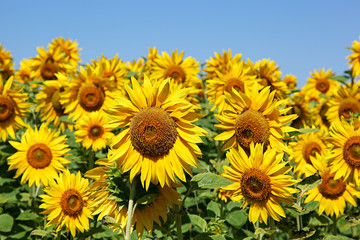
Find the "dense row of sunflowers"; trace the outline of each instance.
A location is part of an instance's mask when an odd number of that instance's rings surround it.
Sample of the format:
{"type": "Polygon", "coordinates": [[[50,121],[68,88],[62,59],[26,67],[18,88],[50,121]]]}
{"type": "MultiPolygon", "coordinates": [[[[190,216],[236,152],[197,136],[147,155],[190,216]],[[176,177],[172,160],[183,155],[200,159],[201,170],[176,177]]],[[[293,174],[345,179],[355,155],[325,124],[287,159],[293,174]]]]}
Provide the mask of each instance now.
{"type": "Polygon", "coordinates": [[[98,238],[115,236],[172,239],[233,239],[270,237],[275,238],[318,237],[336,233],[341,228],[347,236],[359,237],[355,214],[360,191],[360,122],[358,116],[360,112],[360,43],[354,40],[349,59],[350,69],[342,76],[337,76],[329,69],[314,70],[303,88],[298,91],[296,76],[290,75],[282,76],[278,65],[272,60],[264,59],[254,63],[240,54],[233,56],[230,50],[217,53],[202,65],[192,57],[184,57],[184,52],[161,53],[155,48],[149,49],[148,56],[132,62],[124,62],[116,54],[111,60],[104,56],[82,65],[77,42],[59,37],[52,41],[47,48],[39,47],[37,57],[21,60],[19,68],[15,70],[11,53],[0,46],[0,124],[2,168],[0,185],[13,191],[12,185],[17,187],[17,201],[25,201],[24,192],[28,193],[30,203],[21,206],[13,213],[9,192],[0,193],[1,210],[0,221],[7,221],[7,227],[0,227],[1,236],[18,239],[27,236],[92,238],[109,227],[115,235],[98,235],[98,238]],[[33,220],[41,213],[45,222],[27,228],[21,220],[33,220]],[[287,216],[297,221],[288,230],[283,226],[287,216]],[[14,224],[14,218],[22,229],[22,236],[14,224]],[[340,219],[348,222],[347,228],[341,225],[340,219]]]}

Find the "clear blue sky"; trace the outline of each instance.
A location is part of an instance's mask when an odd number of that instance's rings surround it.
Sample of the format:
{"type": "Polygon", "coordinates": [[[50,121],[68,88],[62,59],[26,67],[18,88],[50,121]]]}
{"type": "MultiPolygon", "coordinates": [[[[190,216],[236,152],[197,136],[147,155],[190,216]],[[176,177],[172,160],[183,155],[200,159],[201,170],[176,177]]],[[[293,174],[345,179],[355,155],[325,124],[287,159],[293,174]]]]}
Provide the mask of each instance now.
{"type": "Polygon", "coordinates": [[[359,40],[360,30],[359,12],[360,8],[360,0],[335,1],[331,0],[277,1],[209,1],[200,0],[181,1],[67,1],[2,1],[0,19],[2,23],[0,34],[0,43],[11,52],[17,67],[22,58],[31,58],[37,55],[36,47],[41,46],[46,47],[51,40],[60,36],[78,41],[81,52],[82,63],[86,63],[102,54],[109,58],[118,53],[121,60],[128,61],[147,55],[149,47],[156,47],[161,51],[184,50],[186,56],[191,56],[202,62],[224,49],[232,49],[233,54],[242,53],[244,59],[250,58],[253,62],[265,58],[269,58],[277,62],[283,74],[293,74],[298,77],[299,87],[303,86],[311,71],[322,68],[330,68],[339,75],[349,68],[345,57],[351,53],[346,47],[351,47],[353,40],[359,40]]]}

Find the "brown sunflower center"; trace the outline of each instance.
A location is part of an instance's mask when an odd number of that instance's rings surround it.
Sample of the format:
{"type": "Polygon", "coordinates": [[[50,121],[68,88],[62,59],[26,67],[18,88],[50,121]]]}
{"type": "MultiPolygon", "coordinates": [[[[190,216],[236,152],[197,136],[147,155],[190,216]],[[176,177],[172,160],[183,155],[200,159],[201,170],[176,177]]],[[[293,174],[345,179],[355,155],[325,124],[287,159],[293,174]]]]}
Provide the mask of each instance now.
{"type": "Polygon", "coordinates": [[[318,81],[317,79],[316,85],[317,86],[315,86],[317,90],[324,94],[329,90],[330,84],[328,80],[329,79],[319,79],[318,81]]]}
{"type": "Polygon", "coordinates": [[[310,157],[315,157],[316,153],[320,154],[321,152],[321,147],[318,143],[314,142],[309,142],[303,149],[303,156],[305,160],[307,163],[312,165],[312,163],[310,159],[310,157]]]}
{"type": "Polygon", "coordinates": [[[174,79],[176,83],[177,82],[184,82],[186,78],[186,75],[183,69],[179,66],[173,66],[168,69],[166,76],[174,79]]]}
{"type": "Polygon", "coordinates": [[[225,91],[231,91],[232,87],[233,88],[240,92],[244,92],[244,83],[238,79],[236,78],[232,78],[228,80],[225,85],[224,88],[225,91]]]}
{"type": "Polygon", "coordinates": [[[153,157],[158,157],[166,155],[173,146],[177,138],[177,134],[176,125],[174,121],[166,111],[158,107],[149,107],[139,111],[132,119],[130,125],[130,133],[131,141],[135,149],[143,155],[153,157]]]}
{"type": "Polygon", "coordinates": [[[44,168],[45,168],[50,165],[50,164],[52,160],[52,153],[49,147],[42,143],[39,143],[32,145],[27,152],[27,161],[31,167],[39,169],[44,168]]]}
{"type": "Polygon", "coordinates": [[[102,136],[104,132],[103,128],[102,126],[98,126],[94,125],[96,126],[92,126],[89,131],[89,137],[93,139],[96,139],[102,136]]]}
{"type": "Polygon", "coordinates": [[[67,190],[62,194],[62,195],[60,204],[64,214],[68,215],[72,217],[76,217],[80,215],[84,206],[84,202],[82,198],[82,197],[78,191],[71,189],[67,190]]]}
{"type": "Polygon", "coordinates": [[[344,159],[347,163],[348,164],[353,167],[360,168],[360,136],[353,136],[348,139],[343,148],[343,155],[344,159]]]}
{"type": "Polygon", "coordinates": [[[331,199],[336,199],[341,196],[342,196],[346,189],[346,185],[341,178],[336,180],[334,180],[335,173],[331,174],[330,173],[326,173],[323,177],[322,175],[322,182],[318,187],[319,192],[326,198],[331,199]]]}
{"type": "Polygon", "coordinates": [[[237,141],[245,150],[249,150],[251,142],[258,143],[263,143],[267,145],[270,133],[270,128],[268,123],[265,118],[260,112],[250,109],[240,114],[239,114],[235,122],[235,133],[237,141]]]}
{"type": "Polygon", "coordinates": [[[344,118],[349,119],[351,116],[351,114],[358,113],[360,112],[360,104],[356,99],[348,98],[349,99],[344,99],[341,103],[339,109],[339,117],[343,116],[344,118]]]}
{"type": "Polygon", "coordinates": [[[4,122],[10,119],[11,119],[15,112],[15,105],[14,101],[10,98],[6,96],[2,96],[1,94],[0,99],[0,122],[4,122]]]}
{"type": "Polygon", "coordinates": [[[64,92],[63,88],[56,90],[51,97],[51,101],[54,109],[57,115],[59,116],[63,116],[64,114],[64,109],[60,102],[60,94],[63,90],[64,92]]]}
{"type": "Polygon", "coordinates": [[[90,112],[100,110],[103,105],[105,98],[105,94],[102,88],[99,87],[93,84],[89,84],[82,87],[79,92],[78,97],[80,105],[87,111],[90,112]]]}
{"type": "Polygon", "coordinates": [[[245,198],[245,199],[258,202],[267,200],[270,196],[271,192],[271,188],[270,179],[268,176],[258,169],[252,168],[250,168],[245,171],[242,176],[240,184],[242,193],[245,198]]]}
{"type": "Polygon", "coordinates": [[[56,64],[54,59],[50,58],[48,58],[42,66],[41,69],[41,75],[44,80],[52,80],[57,79],[55,75],[59,70],[59,68],[57,64],[56,64]]]}

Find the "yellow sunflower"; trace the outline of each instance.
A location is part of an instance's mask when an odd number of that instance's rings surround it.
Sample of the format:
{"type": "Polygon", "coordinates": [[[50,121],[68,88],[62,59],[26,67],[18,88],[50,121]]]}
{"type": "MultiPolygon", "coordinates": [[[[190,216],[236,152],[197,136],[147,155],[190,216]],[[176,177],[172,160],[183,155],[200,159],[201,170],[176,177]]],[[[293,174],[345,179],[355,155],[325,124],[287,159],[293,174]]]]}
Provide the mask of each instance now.
{"type": "Polygon", "coordinates": [[[338,81],[329,78],[336,75],[329,68],[326,72],[324,68],[323,68],[318,71],[314,69],[314,72],[310,72],[311,76],[308,80],[303,88],[305,92],[313,92],[315,91],[318,95],[322,94],[328,96],[329,96],[333,95],[335,91],[336,91],[340,84],[338,81]]]}
{"type": "Polygon", "coordinates": [[[250,67],[246,66],[243,61],[238,61],[233,63],[230,62],[227,68],[226,72],[222,73],[220,72],[216,72],[216,77],[213,78],[206,81],[207,83],[207,89],[206,93],[210,104],[214,103],[214,104],[211,110],[212,112],[218,106],[218,112],[222,112],[230,107],[225,100],[225,92],[230,91],[233,87],[239,91],[244,92],[244,83],[248,84],[250,88],[257,80],[255,81],[256,75],[252,75],[250,71],[250,67]]]}
{"type": "Polygon", "coordinates": [[[55,128],[58,128],[63,133],[66,129],[73,130],[74,124],[64,121],[60,120],[60,117],[67,116],[64,112],[64,108],[60,102],[60,96],[64,91],[64,87],[68,82],[67,77],[61,74],[55,74],[58,80],[48,80],[43,82],[43,86],[40,90],[38,94],[36,94],[36,103],[37,101],[36,111],[40,113],[39,118],[40,116],[41,121],[47,124],[53,123],[55,128]]]}
{"type": "MultiPolygon", "coordinates": [[[[145,70],[148,71],[149,71],[152,65],[159,56],[158,51],[159,50],[155,47],[151,48],[148,48],[149,52],[146,58],[145,66],[145,70]]],[[[146,73],[149,75],[149,72],[146,73]]]]}
{"type": "Polygon", "coordinates": [[[107,111],[110,116],[111,122],[124,130],[114,137],[111,141],[109,159],[116,162],[123,173],[130,171],[130,181],[139,173],[141,176],[141,182],[148,189],[150,183],[170,186],[174,182],[176,182],[175,176],[185,182],[184,170],[191,175],[190,165],[197,167],[197,158],[202,156],[201,150],[196,144],[202,142],[200,136],[205,136],[207,133],[203,129],[191,123],[199,119],[200,115],[195,112],[192,104],[184,99],[188,94],[189,89],[182,89],[175,92],[170,92],[171,86],[170,78],[160,82],[152,83],[146,75],[145,76],[142,88],[134,77],[131,81],[132,87],[124,86],[129,98],[121,97],[117,98],[117,103],[114,108],[107,111]]]}
{"type": "Polygon", "coordinates": [[[305,126],[306,125],[311,125],[313,120],[312,117],[313,113],[312,110],[309,105],[308,102],[304,101],[304,97],[301,95],[297,93],[296,93],[290,97],[288,102],[286,105],[287,107],[291,107],[290,112],[289,110],[288,114],[296,114],[298,117],[292,121],[290,126],[294,127],[295,128],[301,128],[305,126]]]}
{"type": "Polygon", "coordinates": [[[9,170],[17,169],[14,178],[19,177],[22,173],[21,183],[25,183],[28,181],[30,187],[35,183],[37,185],[47,186],[49,181],[57,176],[59,171],[64,171],[66,166],[70,161],[63,157],[65,156],[70,149],[66,143],[66,136],[59,136],[60,132],[50,129],[45,125],[41,125],[40,129],[33,129],[28,125],[27,131],[22,135],[21,142],[9,141],[9,143],[19,151],[8,158],[9,170]]]}
{"type": "Polygon", "coordinates": [[[65,224],[67,232],[70,230],[72,236],[75,237],[77,231],[84,232],[84,230],[89,230],[89,218],[93,220],[92,214],[92,210],[90,206],[91,202],[89,198],[89,183],[88,179],[82,178],[80,172],[76,174],[71,174],[67,168],[64,172],[51,181],[48,187],[44,189],[45,194],[40,196],[43,202],[39,207],[45,209],[41,214],[49,214],[45,217],[48,221],[45,227],[48,227],[55,223],[55,231],[60,231],[65,224]]]}
{"type": "MultiPolygon", "coordinates": [[[[114,231],[118,230],[120,227],[125,230],[126,228],[128,206],[126,205],[129,198],[129,191],[126,182],[119,180],[119,177],[114,176],[114,172],[118,172],[117,168],[113,168],[111,161],[109,163],[108,159],[102,159],[95,162],[99,165],[104,165],[88,171],[86,174],[87,177],[94,180],[94,182],[90,187],[92,204],[91,205],[94,209],[93,215],[98,215],[98,221],[104,221],[105,216],[115,219],[116,224],[110,224],[109,227],[113,228],[114,231]]],[[[137,204],[132,220],[132,227],[136,228],[137,235],[140,240],[145,228],[150,234],[152,232],[154,222],[160,226],[167,221],[168,209],[167,211],[168,206],[179,205],[181,197],[179,193],[173,188],[166,186],[162,187],[158,185],[151,184],[147,192],[141,185],[136,187],[136,193],[134,202],[145,196],[150,194],[153,196],[152,200],[144,204],[137,204]]]]}
{"type": "Polygon", "coordinates": [[[323,155],[328,155],[328,152],[326,144],[323,139],[324,139],[325,132],[323,131],[314,132],[306,133],[296,136],[296,142],[290,142],[289,145],[292,150],[293,154],[289,156],[290,162],[295,162],[294,172],[298,178],[303,177],[308,177],[316,173],[317,169],[312,165],[311,159],[315,157],[317,153],[323,155]]]}
{"type": "Polygon", "coordinates": [[[6,51],[0,43],[0,75],[3,79],[7,79],[11,77],[14,73],[14,64],[12,56],[10,51],[6,51]]]}
{"type": "Polygon", "coordinates": [[[25,122],[23,120],[24,117],[28,115],[29,107],[30,109],[31,103],[26,102],[29,97],[27,93],[23,93],[21,88],[12,88],[13,81],[13,77],[10,77],[5,83],[0,75],[0,133],[1,139],[5,142],[9,136],[15,139],[15,133],[17,130],[26,126],[25,122]]]}
{"type": "MultiPolygon", "coordinates": [[[[32,73],[31,62],[29,59],[23,59],[20,63],[20,68],[15,71],[14,77],[15,81],[22,84],[30,82],[34,80],[32,77],[32,73]]],[[[31,88],[33,88],[37,87],[37,85],[32,83],[31,88]]]]}
{"type": "Polygon", "coordinates": [[[296,193],[297,189],[290,187],[298,181],[292,179],[291,175],[286,175],[291,169],[283,159],[283,153],[278,153],[273,149],[268,149],[263,153],[263,144],[257,144],[251,143],[250,148],[250,153],[249,157],[243,149],[239,148],[238,150],[233,148],[227,152],[227,157],[232,167],[223,166],[225,171],[222,175],[233,183],[221,189],[234,192],[232,194],[236,201],[242,201],[243,209],[250,204],[249,217],[249,221],[254,223],[258,220],[267,224],[268,216],[277,221],[281,221],[281,217],[286,217],[283,209],[280,204],[283,201],[288,204],[292,203],[293,198],[292,194],[296,193]]]}
{"type": "Polygon", "coordinates": [[[329,130],[329,136],[328,141],[332,149],[329,158],[331,165],[331,173],[335,173],[334,179],[336,180],[342,178],[346,181],[355,183],[356,186],[360,186],[360,177],[359,179],[360,171],[360,129],[357,127],[355,127],[355,121],[348,122],[344,120],[340,122],[333,122],[329,130]]]}
{"type": "Polygon", "coordinates": [[[339,86],[335,93],[330,99],[328,103],[328,109],[326,113],[327,118],[329,122],[333,122],[337,121],[340,122],[342,116],[343,117],[348,120],[350,119],[352,114],[360,113],[360,97],[359,84],[355,84],[351,86],[343,85],[339,86]]]}
{"type": "Polygon", "coordinates": [[[346,202],[349,203],[355,207],[357,206],[356,201],[360,196],[360,192],[355,188],[353,184],[344,182],[343,177],[335,179],[335,174],[329,166],[325,156],[323,155],[316,154],[316,157],[311,159],[313,167],[318,170],[322,180],[321,184],[314,188],[306,192],[305,195],[308,195],[304,202],[305,203],[316,201],[320,202],[318,214],[321,215],[325,210],[325,214],[329,216],[333,216],[335,214],[338,218],[339,214],[343,214],[346,207],[346,202]]]}
{"type": "Polygon", "coordinates": [[[286,85],[287,85],[288,89],[295,90],[297,87],[297,77],[291,74],[288,74],[284,76],[283,81],[286,85]]]}
{"type": "Polygon", "coordinates": [[[143,73],[145,66],[145,62],[144,58],[140,58],[137,60],[135,60],[127,62],[125,66],[127,71],[128,71],[127,74],[129,73],[133,74],[133,76],[141,80],[143,79],[143,73]]]}
{"type": "Polygon", "coordinates": [[[206,60],[206,64],[204,69],[203,70],[206,74],[205,79],[211,79],[217,77],[217,72],[224,74],[227,72],[229,63],[236,63],[241,61],[242,55],[243,54],[239,53],[232,57],[232,53],[230,48],[228,51],[224,50],[222,56],[220,53],[216,52],[214,53],[215,57],[210,57],[210,60],[206,60]]]}
{"type": "Polygon", "coordinates": [[[296,128],[284,125],[297,118],[295,114],[285,115],[289,110],[289,108],[279,108],[285,104],[287,100],[278,100],[274,99],[275,91],[270,91],[270,86],[266,87],[261,90],[262,86],[256,83],[250,89],[246,84],[244,93],[240,92],[233,88],[232,92],[225,92],[226,101],[233,107],[233,110],[228,110],[214,116],[222,123],[214,125],[219,129],[224,131],[213,139],[225,142],[222,150],[240,146],[248,152],[249,148],[251,142],[258,143],[263,143],[265,147],[277,148],[289,153],[289,150],[283,141],[286,132],[296,131],[296,128]]]}
{"type": "Polygon", "coordinates": [[[79,58],[81,49],[77,47],[78,43],[75,41],[71,41],[68,37],[66,40],[62,37],[58,37],[53,40],[49,45],[49,51],[54,51],[54,52],[59,48],[64,54],[65,62],[66,62],[70,63],[73,67],[77,67],[78,65],[81,61],[80,56],[79,58]]]}
{"type": "MultiPolygon", "coordinates": [[[[350,49],[352,52],[353,53],[345,58],[349,59],[348,65],[349,64],[351,64],[350,69],[351,67],[352,75],[353,77],[360,76],[360,42],[356,41],[353,41],[352,47],[350,49]]],[[[360,37],[359,35],[359,39],[360,41],[360,37]]]]}
{"type": "Polygon", "coordinates": [[[108,116],[103,112],[97,111],[95,112],[87,113],[78,120],[75,127],[76,129],[75,134],[76,142],[81,142],[82,146],[86,149],[92,148],[94,151],[98,151],[107,147],[108,141],[115,135],[111,131],[115,129],[108,125],[106,125],[108,122],[108,116]]]}

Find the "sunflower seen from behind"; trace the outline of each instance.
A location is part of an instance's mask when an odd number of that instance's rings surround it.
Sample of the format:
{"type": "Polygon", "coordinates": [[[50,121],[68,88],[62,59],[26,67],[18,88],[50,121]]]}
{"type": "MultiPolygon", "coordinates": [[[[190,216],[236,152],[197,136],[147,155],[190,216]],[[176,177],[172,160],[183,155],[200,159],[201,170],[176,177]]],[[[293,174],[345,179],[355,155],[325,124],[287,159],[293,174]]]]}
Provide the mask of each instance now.
{"type": "Polygon", "coordinates": [[[49,128],[43,124],[39,129],[35,126],[35,130],[29,126],[24,134],[22,135],[21,142],[9,141],[10,144],[18,151],[8,158],[9,170],[17,169],[14,178],[19,178],[22,174],[21,183],[25,184],[27,181],[30,187],[32,184],[47,186],[49,181],[57,176],[59,172],[64,171],[70,161],[63,157],[70,151],[66,142],[66,135],[60,135],[60,132],[49,128]]]}
{"type": "Polygon", "coordinates": [[[233,148],[227,152],[227,157],[231,166],[224,166],[224,173],[221,175],[234,183],[220,189],[227,191],[232,195],[231,199],[242,203],[242,209],[250,205],[249,214],[249,221],[253,223],[257,221],[267,223],[269,217],[279,222],[282,217],[286,217],[285,213],[280,204],[283,202],[290,205],[295,197],[291,196],[298,191],[292,187],[297,181],[287,174],[291,169],[287,162],[283,160],[283,153],[279,153],[272,149],[263,150],[263,144],[257,144],[251,143],[250,148],[250,156],[241,148],[237,149],[233,148]]]}
{"type": "MultiPolygon", "coordinates": [[[[360,41],[359,41],[355,41],[357,40],[353,41],[352,47],[348,48],[353,52],[348,56],[345,58],[349,59],[349,60],[348,64],[350,64],[350,68],[352,72],[352,76],[355,77],[359,77],[360,75],[360,41]]],[[[360,36],[359,35],[359,40],[360,40],[360,36]]]]}
{"type": "Polygon", "coordinates": [[[4,49],[1,43],[0,45],[0,77],[4,78],[2,79],[7,79],[11,77],[14,73],[14,64],[12,56],[10,51],[6,51],[5,47],[4,49]]]}
{"type": "Polygon", "coordinates": [[[48,221],[45,227],[48,227],[55,223],[55,231],[61,231],[64,225],[65,225],[67,231],[71,233],[72,237],[75,237],[78,231],[83,232],[89,230],[89,218],[93,220],[92,213],[92,209],[88,206],[92,203],[89,197],[89,180],[81,177],[80,172],[73,174],[67,169],[53,180],[51,180],[48,187],[44,189],[45,194],[40,196],[43,202],[39,207],[45,210],[41,214],[47,214],[45,217],[48,221]]]}
{"type": "Polygon", "coordinates": [[[196,144],[202,142],[200,136],[207,135],[206,131],[192,123],[201,117],[194,109],[192,104],[185,99],[189,92],[189,88],[186,88],[171,92],[171,82],[169,78],[162,81],[152,81],[145,75],[143,86],[141,86],[135,78],[131,78],[132,88],[125,86],[128,97],[121,97],[117,98],[117,104],[111,109],[106,111],[110,117],[110,123],[124,129],[112,139],[110,145],[109,160],[117,162],[117,166],[121,168],[122,173],[130,171],[130,182],[139,173],[142,184],[148,188],[150,183],[171,186],[173,182],[177,182],[175,175],[182,181],[186,181],[184,171],[191,175],[190,165],[197,168],[197,159],[202,156],[201,150],[196,144]]]}

